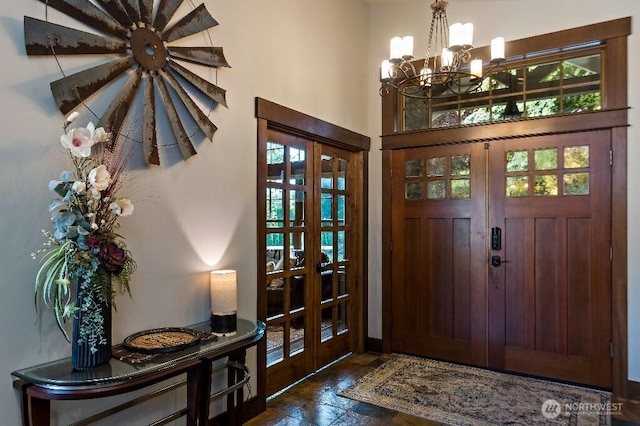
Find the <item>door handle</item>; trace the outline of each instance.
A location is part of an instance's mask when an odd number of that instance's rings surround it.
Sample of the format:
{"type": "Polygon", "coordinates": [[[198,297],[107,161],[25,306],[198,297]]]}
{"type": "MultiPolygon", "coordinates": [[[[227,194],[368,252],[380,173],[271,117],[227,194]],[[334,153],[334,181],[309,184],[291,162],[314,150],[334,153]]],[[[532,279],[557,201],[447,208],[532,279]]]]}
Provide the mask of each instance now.
{"type": "Polygon", "coordinates": [[[502,263],[508,263],[508,261],[504,260],[502,260],[500,256],[496,255],[492,255],[490,261],[492,267],[500,267],[502,263]]]}

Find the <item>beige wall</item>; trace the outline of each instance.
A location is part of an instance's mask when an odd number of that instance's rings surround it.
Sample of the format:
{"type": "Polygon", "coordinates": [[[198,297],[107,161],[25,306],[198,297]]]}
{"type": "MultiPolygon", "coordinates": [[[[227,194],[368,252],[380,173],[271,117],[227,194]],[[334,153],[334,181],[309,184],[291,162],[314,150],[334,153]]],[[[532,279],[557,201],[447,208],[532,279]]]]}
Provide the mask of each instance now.
{"type": "MultiPolygon", "coordinates": [[[[450,0],[448,12],[449,22],[474,22],[474,46],[488,45],[493,37],[502,36],[508,41],[628,16],[632,16],[632,34],[629,38],[629,118],[631,126],[628,131],[629,182],[638,182],[640,178],[640,168],[633,166],[640,161],[640,149],[638,145],[640,117],[637,107],[640,97],[638,81],[634,76],[640,75],[640,60],[637,54],[640,43],[637,24],[640,13],[640,3],[636,0],[535,0],[493,0],[450,0]]],[[[408,0],[400,3],[377,4],[370,10],[370,47],[369,70],[377,70],[381,60],[388,57],[388,41],[394,35],[415,35],[416,55],[425,50],[428,31],[425,27],[430,15],[429,2],[408,0]]],[[[628,270],[629,316],[629,378],[640,382],[640,310],[636,308],[640,303],[640,264],[637,260],[640,255],[640,224],[637,219],[640,214],[640,194],[632,183],[629,188],[629,266],[628,270]]],[[[369,94],[370,134],[372,138],[370,183],[371,187],[371,212],[370,229],[380,229],[380,211],[375,206],[380,205],[380,196],[377,190],[380,180],[380,138],[380,102],[379,97],[373,94],[379,88],[378,76],[371,72],[369,94]]],[[[379,311],[381,306],[380,293],[381,284],[377,264],[372,261],[369,266],[370,284],[370,312],[379,311]]],[[[380,237],[371,231],[370,260],[380,260],[380,237]]],[[[381,321],[379,316],[369,316],[369,335],[381,338],[381,321]]]]}
{"type": "MultiPolygon", "coordinates": [[[[208,319],[208,270],[217,267],[238,269],[240,315],[253,320],[256,309],[256,121],[254,115],[254,97],[259,96],[364,134],[368,131],[365,85],[359,67],[367,61],[367,8],[360,0],[346,2],[342,0],[206,0],[204,4],[221,25],[211,31],[214,46],[223,46],[232,69],[224,69],[217,74],[217,83],[227,90],[229,109],[217,108],[210,116],[219,129],[212,142],[197,141],[198,155],[183,163],[175,145],[161,148],[162,166],[143,170],[138,157],[128,187],[135,205],[135,215],[123,221],[122,231],[139,265],[132,287],[133,298],[118,297],[113,336],[116,342],[133,332],[154,327],[189,324],[208,319]]],[[[45,19],[45,4],[36,0],[0,3],[2,68],[0,162],[2,181],[0,211],[0,361],[0,425],[19,425],[18,394],[12,389],[10,371],[68,356],[71,350],[57,330],[49,313],[36,325],[33,304],[33,281],[38,264],[28,256],[42,243],[40,228],[49,228],[47,208],[50,196],[46,186],[66,165],[66,156],[58,142],[63,118],[55,108],[48,83],[62,76],[52,57],[26,57],[22,27],[24,15],[45,19]]],[[[102,424],[142,424],[182,405],[181,395],[171,394],[158,403],[147,404],[130,417],[120,417],[102,424]]],[[[114,398],[94,404],[56,403],[53,408],[62,425],[93,411],[114,403],[114,398]]],[[[88,57],[62,60],[63,70],[69,74],[105,60],[88,57]]],[[[50,21],[82,27],[64,16],[50,10],[50,21]]],[[[169,144],[166,125],[160,129],[160,143],[169,144]]],[[[78,124],[84,125],[92,116],[83,109],[78,124]]],[[[216,73],[196,68],[200,74],[215,81],[216,73]]],[[[193,36],[193,45],[207,45],[204,37],[193,36]]],[[[255,351],[249,355],[250,367],[255,371],[255,351]]],[[[192,10],[187,1],[181,10],[192,10]]],[[[105,107],[96,100],[98,112],[105,107]]]]}

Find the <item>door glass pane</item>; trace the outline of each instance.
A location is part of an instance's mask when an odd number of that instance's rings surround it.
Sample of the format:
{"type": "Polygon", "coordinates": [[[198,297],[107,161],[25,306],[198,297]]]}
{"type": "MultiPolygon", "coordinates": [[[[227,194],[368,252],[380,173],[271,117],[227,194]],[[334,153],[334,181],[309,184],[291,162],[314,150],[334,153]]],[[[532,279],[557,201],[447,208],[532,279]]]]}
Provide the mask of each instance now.
{"type": "Polygon", "coordinates": [[[589,167],[589,146],[574,146],[570,147],[564,147],[564,168],[585,168],[589,167]]]}
{"type": "Polygon", "coordinates": [[[528,171],[528,151],[514,151],[506,153],[506,171],[509,172],[528,171]]]}
{"type": "Polygon", "coordinates": [[[321,272],[321,284],[320,293],[322,302],[332,301],[333,297],[333,269],[328,269],[321,272]]]}
{"type": "Polygon", "coordinates": [[[290,342],[290,355],[291,357],[304,351],[304,342],[305,332],[304,321],[304,317],[300,317],[293,320],[292,319],[289,336],[290,342]]]}
{"type": "Polygon", "coordinates": [[[556,147],[551,149],[534,149],[534,162],[535,170],[554,170],[558,168],[557,155],[557,151],[556,147]]]}
{"type": "Polygon", "coordinates": [[[340,190],[346,190],[347,174],[347,164],[348,166],[347,160],[343,159],[338,159],[338,176],[337,189],[340,190]]]}
{"type": "Polygon", "coordinates": [[[303,274],[291,277],[290,296],[290,312],[294,313],[303,308],[304,308],[305,293],[306,285],[306,280],[307,276],[303,274]]]}
{"type": "Polygon", "coordinates": [[[267,258],[267,272],[279,271],[284,268],[284,258],[283,254],[284,244],[284,233],[268,233],[266,236],[267,258]],[[270,267],[269,264],[270,262],[274,263],[270,267]]]}
{"type": "Polygon", "coordinates": [[[321,158],[321,189],[333,189],[333,162],[334,160],[332,156],[322,155],[321,158]]]}
{"type": "Polygon", "coordinates": [[[551,195],[558,195],[558,179],[556,175],[536,175],[535,178],[534,195],[538,196],[551,195]]]}
{"type": "Polygon", "coordinates": [[[267,181],[270,182],[280,183],[284,182],[284,145],[271,142],[267,142],[267,181]]]}
{"type": "Polygon", "coordinates": [[[268,228],[278,228],[284,226],[284,213],[283,196],[284,192],[282,189],[270,188],[266,188],[266,223],[268,228]]]}
{"type": "Polygon", "coordinates": [[[320,207],[322,226],[333,226],[333,198],[331,193],[322,193],[321,196],[320,203],[321,203],[320,207]]]}
{"type": "Polygon", "coordinates": [[[346,231],[338,231],[337,234],[337,262],[341,262],[347,259],[346,252],[346,231]]]}
{"type": "Polygon", "coordinates": [[[405,185],[405,199],[409,200],[416,199],[423,199],[423,182],[407,182],[405,185]]]}
{"type": "Polygon", "coordinates": [[[266,334],[267,340],[267,365],[269,366],[281,362],[284,358],[283,343],[284,345],[284,325],[280,323],[278,324],[268,326],[266,334]]]}
{"type": "Polygon", "coordinates": [[[451,199],[466,199],[470,198],[470,179],[453,179],[450,181],[451,185],[451,199]]]}
{"type": "Polygon", "coordinates": [[[295,147],[289,147],[289,154],[291,169],[291,176],[290,183],[297,185],[304,185],[306,182],[306,154],[305,150],[295,147]]]}
{"type": "Polygon", "coordinates": [[[332,321],[332,315],[333,307],[328,307],[321,310],[321,316],[322,320],[321,335],[321,341],[323,342],[328,340],[333,337],[332,321]]]}
{"type": "Polygon", "coordinates": [[[299,190],[290,190],[289,193],[289,206],[290,226],[297,227],[305,226],[305,201],[306,195],[305,191],[299,190]]]}
{"type": "Polygon", "coordinates": [[[405,177],[421,177],[423,174],[423,162],[422,158],[417,160],[407,160],[405,164],[405,177]]]}
{"type": "Polygon", "coordinates": [[[299,231],[301,232],[290,232],[290,248],[289,259],[290,269],[294,270],[303,268],[305,264],[304,260],[305,256],[305,232],[299,231]]]}
{"type": "Polygon", "coordinates": [[[446,157],[439,157],[437,158],[429,158],[427,166],[427,176],[430,177],[440,176],[444,176],[446,171],[446,157]]]}
{"type": "Polygon", "coordinates": [[[267,317],[272,318],[284,314],[284,277],[276,277],[272,278],[268,277],[267,280],[267,317]]]}
{"type": "Polygon", "coordinates": [[[329,231],[321,231],[321,251],[327,255],[329,263],[335,263],[333,248],[333,232],[329,231]]]}
{"type": "Polygon", "coordinates": [[[348,320],[348,306],[347,302],[343,302],[338,305],[338,325],[337,334],[341,334],[347,331],[349,327],[348,320]]]}
{"type": "Polygon", "coordinates": [[[506,178],[506,195],[509,197],[524,197],[528,196],[528,176],[510,176],[506,178]]]}
{"type": "Polygon", "coordinates": [[[344,296],[348,294],[347,279],[347,275],[346,268],[342,265],[338,271],[337,270],[338,288],[338,297],[344,296]]]}
{"type": "Polygon", "coordinates": [[[451,176],[466,176],[470,174],[470,155],[463,155],[461,156],[451,156],[451,176]]]}
{"type": "Polygon", "coordinates": [[[444,199],[446,196],[446,188],[444,180],[437,180],[428,182],[427,199],[444,199]]]}
{"type": "Polygon", "coordinates": [[[338,205],[337,208],[337,222],[338,220],[337,226],[345,226],[346,224],[346,196],[344,195],[338,195],[337,198],[338,205]]]}
{"type": "Polygon", "coordinates": [[[564,175],[564,195],[589,195],[589,173],[568,173],[564,175]]]}

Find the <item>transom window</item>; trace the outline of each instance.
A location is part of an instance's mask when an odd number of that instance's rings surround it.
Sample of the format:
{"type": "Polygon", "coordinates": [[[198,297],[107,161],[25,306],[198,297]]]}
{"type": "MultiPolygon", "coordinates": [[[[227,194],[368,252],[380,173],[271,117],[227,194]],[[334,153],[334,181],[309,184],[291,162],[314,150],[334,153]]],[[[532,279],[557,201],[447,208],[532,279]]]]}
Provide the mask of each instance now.
{"type": "Polygon", "coordinates": [[[458,95],[453,93],[443,93],[433,99],[403,98],[400,106],[401,130],[410,131],[497,122],[514,119],[538,117],[597,110],[602,109],[602,46],[599,42],[586,45],[524,55],[520,58],[511,58],[503,68],[498,69],[484,80],[480,88],[469,94],[458,95]]]}

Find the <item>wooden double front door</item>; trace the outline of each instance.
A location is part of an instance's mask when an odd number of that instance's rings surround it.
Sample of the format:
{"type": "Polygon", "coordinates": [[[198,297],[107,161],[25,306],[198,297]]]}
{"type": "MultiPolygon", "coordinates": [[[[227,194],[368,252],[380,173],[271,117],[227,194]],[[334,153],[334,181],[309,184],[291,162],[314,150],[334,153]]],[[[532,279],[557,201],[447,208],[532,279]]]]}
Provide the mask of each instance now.
{"type": "Polygon", "coordinates": [[[598,131],[480,143],[396,150],[392,156],[392,351],[400,352],[603,387],[611,387],[611,184],[609,132],[598,131]]]}

